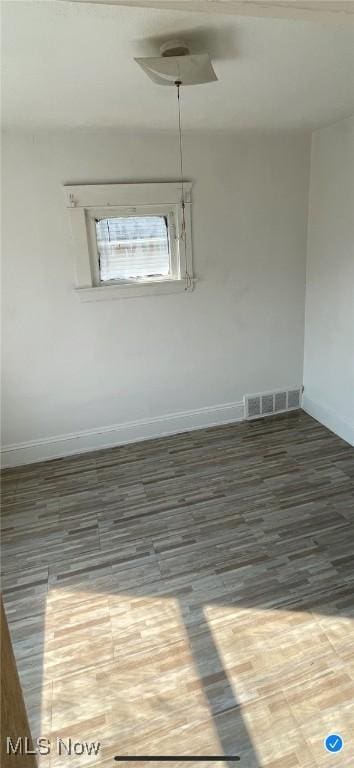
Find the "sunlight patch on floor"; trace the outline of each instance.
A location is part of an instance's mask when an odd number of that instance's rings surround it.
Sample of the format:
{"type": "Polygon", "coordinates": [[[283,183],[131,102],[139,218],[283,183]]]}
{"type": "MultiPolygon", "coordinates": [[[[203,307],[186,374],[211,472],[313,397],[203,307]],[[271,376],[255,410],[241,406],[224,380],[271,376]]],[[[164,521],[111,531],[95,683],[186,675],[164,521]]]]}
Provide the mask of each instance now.
{"type": "Polygon", "coordinates": [[[316,766],[328,766],[328,755],[323,748],[323,740],[328,733],[339,732],[344,739],[346,747],[341,754],[336,756],[336,767],[353,765],[354,755],[353,730],[354,720],[354,619],[346,616],[334,616],[311,612],[273,609],[263,610],[231,606],[207,605],[204,611],[234,694],[242,706],[242,714],[253,745],[264,765],[278,749],[281,755],[293,750],[301,766],[306,765],[306,754],[301,756],[301,741],[308,744],[316,766]]]}
{"type": "MultiPolygon", "coordinates": [[[[53,679],[52,718],[52,737],[63,736],[102,741],[101,758],[108,759],[118,752],[125,754],[190,754],[220,754],[220,746],[208,700],[198,673],[178,600],[172,597],[100,593],[68,588],[51,590],[48,597],[45,632],[44,667],[45,679],[53,679]]],[[[71,758],[70,765],[76,766],[86,764],[88,757],[80,756],[71,758]]],[[[59,757],[51,755],[51,768],[62,765],[59,757]]]]}

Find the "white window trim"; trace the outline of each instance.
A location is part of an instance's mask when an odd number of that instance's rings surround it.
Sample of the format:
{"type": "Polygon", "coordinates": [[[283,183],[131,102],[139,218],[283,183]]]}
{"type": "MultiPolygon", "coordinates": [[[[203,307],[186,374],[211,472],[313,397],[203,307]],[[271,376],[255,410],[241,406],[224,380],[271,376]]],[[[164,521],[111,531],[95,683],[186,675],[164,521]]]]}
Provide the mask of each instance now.
{"type": "Polygon", "coordinates": [[[65,199],[70,218],[74,250],[76,281],[75,289],[81,301],[96,301],[162,294],[168,294],[193,290],[194,283],[192,264],[191,217],[191,182],[184,182],[184,192],[186,235],[185,244],[180,238],[182,227],[181,183],[164,182],[157,183],[90,185],[64,185],[65,199]],[[169,214],[175,225],[173,257],[178,264],[178,279],[164,278],[152,281],[108,283],[99,283],[96,243],[93,221],[97,214],[108,216],[119,212],[132,214],[144,210],[153,212],[162,210],[169,214]],[[185,279],[186,272],[190,280],[185,279]]]}

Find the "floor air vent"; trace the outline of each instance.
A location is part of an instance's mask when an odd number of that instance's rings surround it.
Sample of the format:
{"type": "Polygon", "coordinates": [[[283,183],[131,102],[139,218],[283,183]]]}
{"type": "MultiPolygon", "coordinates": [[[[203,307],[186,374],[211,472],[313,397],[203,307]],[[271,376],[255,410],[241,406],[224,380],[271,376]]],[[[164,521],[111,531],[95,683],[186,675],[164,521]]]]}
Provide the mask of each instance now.
{"type": "Polygon", "coordinates": [[[253,395],[246,395],[244,399],[245,403],[245,415],[246,419],[252,419],[300,408],[301,404],[302,387],[279,391],[272,393],[261,393],[253,395]]]}

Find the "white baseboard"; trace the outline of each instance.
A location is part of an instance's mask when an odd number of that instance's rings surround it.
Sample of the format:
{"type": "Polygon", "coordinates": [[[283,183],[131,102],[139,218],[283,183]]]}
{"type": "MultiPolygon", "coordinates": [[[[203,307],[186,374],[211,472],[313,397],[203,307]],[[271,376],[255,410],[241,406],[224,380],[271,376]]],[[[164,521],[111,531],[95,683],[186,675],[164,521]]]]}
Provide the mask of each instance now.
{"type": "Polygon", "coordinates": [[[331,410],[313,401],[304,394],[302,405],[303,410],[350,444],[354,446],[354,427],[344,422],[331,410]]]}
{"type": "Polygon", "coordinates": [[[1,452],[3,468],[22,465],[120,445],[179,433],[217,425],[241,421],[244,419],[244,403],[241,401],[213,406],[130,422],[74,433],[64,434],[42,439],[3,446],[1,452]]]}

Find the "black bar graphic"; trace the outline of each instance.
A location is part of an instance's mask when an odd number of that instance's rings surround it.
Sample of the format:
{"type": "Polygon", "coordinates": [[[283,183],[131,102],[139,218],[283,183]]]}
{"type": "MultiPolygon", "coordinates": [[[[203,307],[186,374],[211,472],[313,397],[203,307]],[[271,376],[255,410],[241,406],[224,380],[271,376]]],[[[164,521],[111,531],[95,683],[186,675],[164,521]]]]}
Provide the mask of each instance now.
{"type": "Polygon", "coordinates": [[[190,762],[198,761],[196,762],[219,762],[240,761],[240,756],[219,756],[221,755],[213,756],[173,756],[169,755],[163,756],[164,755],[136,756],[122,756],[116,755],[113,760],[117,761],[134,762],[134,761],[171,762],[173,761],[190,762]]]}

